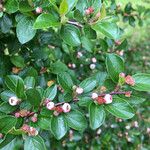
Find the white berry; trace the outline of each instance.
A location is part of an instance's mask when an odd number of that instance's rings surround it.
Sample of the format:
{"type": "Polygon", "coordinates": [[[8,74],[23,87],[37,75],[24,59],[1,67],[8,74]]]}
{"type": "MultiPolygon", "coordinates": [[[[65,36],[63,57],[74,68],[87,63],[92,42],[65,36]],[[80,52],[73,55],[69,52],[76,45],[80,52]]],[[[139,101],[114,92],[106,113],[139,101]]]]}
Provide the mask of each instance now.
{"type": "Polygon", "coordinates": [[[98,94],[96,93],[92,93],[92,99],[96,99],[98,96],[98,94]]]}
{"type": "Polygon", "coordinates": [[[46,105],[47,109],[52,110],[54,107],[55,106],[54,102],[48,102],[46,105]]]}
{"type": "Polygon", "coordinates": [[[14,96],[9,98],[9,103],[11,106],[15,106],[19,103],[19,99],[16,97],[14,96]]]}
{"type": "Polygon", "coordinates": [[[112,103],[112,95],[108,94],[107,94],[104,96],[105,104],[109,104],[112,103]]]}
{"type": "Polygon", "coordinates": [[[76,88],[76,93],[78,94],[82,94],[83,92],[83,88],[79,87],[76,88]]]}
{"type": "Polygon", "coordinates": [[[64,103],[62,107],[64,113],[65,112],[66,113],[70,111],[71,109],[71,107],[69,103],[64,103]]]}
{"type": "Polygon", "coordinates": [[[91,70],[95,69],[96,65],[94,64],[90,64],[90,68],[91,70]]]}

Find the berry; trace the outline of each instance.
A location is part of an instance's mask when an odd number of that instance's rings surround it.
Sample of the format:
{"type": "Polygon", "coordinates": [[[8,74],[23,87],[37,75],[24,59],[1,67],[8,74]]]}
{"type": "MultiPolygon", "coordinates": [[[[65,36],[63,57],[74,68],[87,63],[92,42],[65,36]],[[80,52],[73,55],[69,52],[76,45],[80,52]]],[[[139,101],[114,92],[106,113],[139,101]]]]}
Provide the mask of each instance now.
{"type": "Polygon", "coordinates": [[[13,96],[14,97],[10,97],[8,101],[10,102],[8,103],[12,106],[16,106],[19,102],[19,99],[17,97],[13,96]]]}
{"type": "Polygon", "coordinates": [[[79,87],[76,88],[76,93],[78,94],[82,94],[83,92],[83,88],[79,87]]]}
{"type": "Polygon", "coordinates": [[[43,11],[41,7],[37,7],[36,10],[37,15],[38,14],[42,13],[42,11],[43,11]]]}
{"type": "Polygon", "coordinates": [[[37,120],[37,114],[34,114],[31,118],[32,123],[33,122],[37,122],[38,118],[37,120]]]}
{"type": "Polygon", "coordinates": [[[124,74],[123,72],[119,74],[119,78],[120,77],[124,78],[125,76],[125,72],[124,74]]]}
{"type": "Polygon", "coordinates": [[[3,134],[1,132],[0,134],[0,139],[4,138],[3,137],[3,134]]]}
{"type": "Polygon", "coordinates": [[[94,56],[92,59],[93,64],[94,63],[98,62],[97,61],[97,60],[94,56]]]}
{"type": "Polygon", "coordinates": [[[16,118],[19,118],[20,117],[20,113],[18,112],[16,112],[15,115],[16,118]]]}
{"type": "Polygon", "coordinates": [[[94,64],[90,64],[90,68],[91,70],[95,69],[96,65],[94,64]]]}
{"type": "Polygon", "coordinates": [[[108,94],[107,94],[104,96],[105,104],[109,104],[112,103],[112,95],[108,94]]]}
{"type": "Polygon", "coordinates": [[[55,106],[54,102],[49,102],[46,104],[46,108],[50,110],[52,110],[55,106]]]}
{"type": "Polygon", "coordinates": [[[38,132],[35,128],[31,127],[30,126],[28,133],[29,136],[37,136],[38,134],[38,132]]]}
{"type": "Polygon", "coordinates": [[[63,111],[63,112],[68,113],[66,112],[70,112],[71,108],[70,104],[68,103],[64,103],[62,107],[63,111]]]}
{"type": "Polygon", "coordinates": [[[106,102],[105,101],[103,97],[99,96],[98,95],[97,102],[98,104],[102,104],[106,102]]]}
{"type": "Polygon", "coordinates": [[[125,77],[125,82],[130,85],[133,86],[135,85],[135,82],[132,76],[129,75],[125,77]]]}
{"type": "Polygon", "coordinates": [[[98,94],[96,93],[92,93],[92,99],[94,99],[98,98],[98,94]]]}

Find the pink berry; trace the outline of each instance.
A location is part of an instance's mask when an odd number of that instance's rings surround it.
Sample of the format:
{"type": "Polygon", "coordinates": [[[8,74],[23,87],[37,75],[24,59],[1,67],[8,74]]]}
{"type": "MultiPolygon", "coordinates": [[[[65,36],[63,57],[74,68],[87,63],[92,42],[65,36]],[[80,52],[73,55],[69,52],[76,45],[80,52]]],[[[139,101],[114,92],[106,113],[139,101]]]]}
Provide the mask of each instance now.
{"type": "Polygon", "coordinates": [[[35,123],[36,121],[37,123],[37,119],[38,120],[36,116],[32,116],[34,117],[31,117],[31,121],[35,123]]]}
{"type": "Polygon", "coordinates": [[[3,137],[3,134],[1,132],[0,134],[0,139],[4,138],[3,137]]]}
{"type": "Polygon", "coordinates": [[[135,85],[135,82],[132,76],[129,75],[125,77],[125,82],[130,85],[133,86],[135,85]]]}
{"type": "Polygon", "coordinates": [[[107,94],[104,96],[105,104],[109,104],[112,103],[112,95],[108,94],[107,94]]]}
{"type": "Polygon", "coordinates": [[[37,7],[36,10],[37,15],[38,14],[42,13],[42,11],[43,11],[41,7],[37,7]]]}
{"type": "Polygon", "coordinates": [[[18,112],[16,112],[15,115],[16,118],[19,118],[20,117],[20,113],[18,112]]]}

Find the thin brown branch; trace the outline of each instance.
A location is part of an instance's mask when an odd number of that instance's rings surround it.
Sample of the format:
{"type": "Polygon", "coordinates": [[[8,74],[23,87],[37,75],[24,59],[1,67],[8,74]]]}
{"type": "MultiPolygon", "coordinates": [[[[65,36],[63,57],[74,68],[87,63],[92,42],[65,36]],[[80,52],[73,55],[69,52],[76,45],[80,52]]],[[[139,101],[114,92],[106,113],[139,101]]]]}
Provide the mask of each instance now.
{"type": "Polygon", "coordinates": [[[74,25],[75,25],[82,28],[84,26],[78,22],[71,21],[67,21],[67,23],[74,25]]]}

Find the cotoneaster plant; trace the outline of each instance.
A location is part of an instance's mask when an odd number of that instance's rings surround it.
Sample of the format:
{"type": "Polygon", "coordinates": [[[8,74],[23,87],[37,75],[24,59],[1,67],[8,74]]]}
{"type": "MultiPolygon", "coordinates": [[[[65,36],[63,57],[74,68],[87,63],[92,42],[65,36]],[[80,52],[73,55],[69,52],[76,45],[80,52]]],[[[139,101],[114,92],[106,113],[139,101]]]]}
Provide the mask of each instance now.
{"type": "Polygon", "coordinates": [[[57,148],[56,144],[49,146],[55,139],[59,140],[72,131],[77,131],[81,134],[90,129],[95,130],[104,124],[106,118],[110,114],[118,118],[129,119],[133,117],[136,111],[134,105],[142,103],[145,99],[136,95],[142,91],[146,92],[150,91],[150,75],[142,73],[132,75],[126,72],[124,59],[122,50],[126,49],[127,45],[127,41],[123,37],[123,29],[119,28],[117,24],[119,20],[113,15],[116,10],[112,10],[108,2],[99,0],[61,0],[38,1],[32,0],[27,1],[11,0],[6,0],[0,6],[1,11],[0,26],[1,30],[0,35],[1,59],[0,64],[1,68],[0,73],[0,131],[0,149],[17,139],[22,141],[25,150],[34,149],[43,150],[51,148],[57,148]]]}

